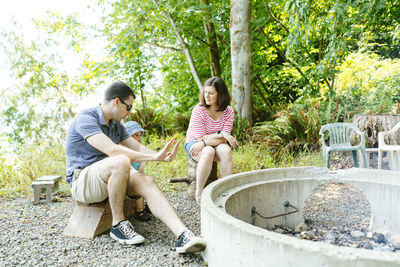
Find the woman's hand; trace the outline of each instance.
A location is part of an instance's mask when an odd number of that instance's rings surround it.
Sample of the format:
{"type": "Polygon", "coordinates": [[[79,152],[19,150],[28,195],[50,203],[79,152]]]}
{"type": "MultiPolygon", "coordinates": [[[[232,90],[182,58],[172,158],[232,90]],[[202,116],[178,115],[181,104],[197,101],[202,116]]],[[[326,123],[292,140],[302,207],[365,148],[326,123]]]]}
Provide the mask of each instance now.
{"type": "Polygon", "coordinates": [[[202,143],[201,141],[196,143],[190,148],[189,152],[190,156],[195,157],[198,155],[205,146],[203,142],[202,143]]]}
{"type": "Polygon", "coordinates": [[[225,138],[228,142],[231,147],[234,148],[238,146],[238,142],[237,141],[233,136],[228,133],[224,132],[221,132],[223,138],[225,138]]]}

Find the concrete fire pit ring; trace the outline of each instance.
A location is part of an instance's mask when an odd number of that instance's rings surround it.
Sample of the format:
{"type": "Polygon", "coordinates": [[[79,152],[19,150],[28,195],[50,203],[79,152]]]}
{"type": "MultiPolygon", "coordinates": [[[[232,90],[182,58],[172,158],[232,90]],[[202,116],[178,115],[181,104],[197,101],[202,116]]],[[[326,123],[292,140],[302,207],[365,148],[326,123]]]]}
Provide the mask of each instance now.
{"type": "Polygon", "coordinates": [[[362,192],[368,200],[371,206],[371,231],[385,226],[391,228],[391,235],[398,235],[400,231],[400,172],[364,169],[355,169],[331,171],[325,168],[313,167],[303,167],[299,168],[281,168],[247,172],[229,176],[210,184],[203,192],[201,204],[201,228],[202,236],[207,240],[207,248],[202,254],[209,266],[304,266],[308,267],[315,266],[358,266],[362,267],[371,266],[400,266],[400,253],[377,251],[336,246],[324,243],[303,240],[269,231],[265,229],[265,225],[252,225],[251,207],[256,206],[260,210],[267,210],[271,214],[277,214],[282,213],[282,202],[287,201],[298,208],[301,212],[270,220],[267,224],[282,224],[283,219],[288,226],[294,227],[298,222],[303,220],[302,213],[305,199],[310,196],[317,186],[330,182],[341,182],[354,187],[362,192]]]}

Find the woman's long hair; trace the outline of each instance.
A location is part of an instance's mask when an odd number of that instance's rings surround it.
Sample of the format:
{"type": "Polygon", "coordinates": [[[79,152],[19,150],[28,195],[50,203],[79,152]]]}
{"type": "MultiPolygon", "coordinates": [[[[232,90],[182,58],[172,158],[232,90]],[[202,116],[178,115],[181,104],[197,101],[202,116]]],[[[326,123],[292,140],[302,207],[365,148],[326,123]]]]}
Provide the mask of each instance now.
{"type": "Polygon", "coordinates": [[[228,89],[223,79],[222,79],[218,77],[211,77],[205,82],[203,87],[199,95],[199,102],[201,106],[205,106],[207,108],[211,107],[205,103],[204,92],[205,87],[210,86],[214,87],[217,91],[218,95],[217,103],[218,107],[217,111],[224,111],[231,102],[231,97],[229,93],[228,89]]]}

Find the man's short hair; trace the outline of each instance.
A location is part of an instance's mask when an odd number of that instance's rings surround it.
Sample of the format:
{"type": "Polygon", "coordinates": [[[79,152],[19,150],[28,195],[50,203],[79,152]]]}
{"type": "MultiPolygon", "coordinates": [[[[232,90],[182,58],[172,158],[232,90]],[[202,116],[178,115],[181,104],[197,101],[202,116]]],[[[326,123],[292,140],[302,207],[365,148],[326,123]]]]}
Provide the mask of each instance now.
{"type": "Polygon", "coordinates": [[[107,88],[104,95],[104,101],[108,101],[112,100],[116,98],[120,98],[122,100],[127,100],[131,94],[135,100],[136,98],[136,97],[132,90],[128,85],[123,82],[119,81],[115,81],[117,82],[114,82],[110,85],[107,88]]]}

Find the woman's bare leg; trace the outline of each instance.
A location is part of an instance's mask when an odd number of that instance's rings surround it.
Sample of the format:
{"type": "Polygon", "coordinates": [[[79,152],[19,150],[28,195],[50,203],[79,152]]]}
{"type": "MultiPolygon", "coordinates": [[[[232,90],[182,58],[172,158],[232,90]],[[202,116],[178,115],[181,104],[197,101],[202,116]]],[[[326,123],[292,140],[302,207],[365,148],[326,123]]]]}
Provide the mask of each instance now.
{"type": "Polygon", "coordinates": [[[211,172],[212,168],[212,166],[215,154],[215,150],[214,148],[210,146],[205,146],[196,158],[195,156],[194,159],[198,162],[197,166],[196,175],[196,191],[195,195],[196,201],[199,205],[200,203],[200,198],[206,182],[211,172]]]}
{"type": "Polygon", "coordinates": [[[221,144],[217,146],[215,150],[217,155],[220,160],[220,171],[221,177],[224,177],[232,174],[233,172],[233,168],[232,151],[229,145],[225,144],[221,144]]]}

